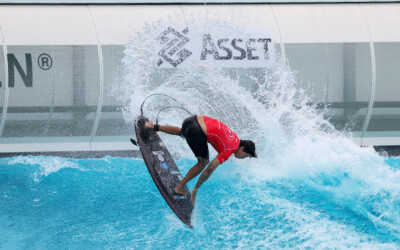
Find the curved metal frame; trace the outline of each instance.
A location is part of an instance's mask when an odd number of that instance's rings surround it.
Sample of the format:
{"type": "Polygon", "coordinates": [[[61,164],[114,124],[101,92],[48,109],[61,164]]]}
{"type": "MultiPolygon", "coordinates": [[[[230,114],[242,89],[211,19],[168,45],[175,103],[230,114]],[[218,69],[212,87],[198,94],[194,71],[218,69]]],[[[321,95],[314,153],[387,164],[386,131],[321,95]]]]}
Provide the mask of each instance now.
{"type": "Polygon", "coordinates": [[[271,10],[276,24],[278,29],[278,32],[280,40],[280,45],[281,49],[282,57],[283,58],[285,63],[287,63],[285,48],[279,24],[277,20],[275,12],[272,6],[273,5],[267,5],[269,6],[271,10]]]}
{"type": "Polygon", "coordinates": [[[370,46],[371,58],[371,74],[371,89],[370,98],[369,102],[367,115],[364,121],[363,129],[361,137],[361,143],[363,146],[363,141],[364,135],[368,127],[372,113],[373,105],[375,97],[376,85],[376,63],[374,45],[369,27],[369,25],[361,4],[359,4],[362,13],[364,18],[365,23],[367,27],[370,43],[369,41],[370,46]]]}
{"type": "MultiPolygon", "coordinates": [[[[55,99],[55,78],[56,72],[55,74],[56,68],[55,66],[54,69],[53,68],[51,77],[52,84],[52,96],[50,109],[48,118],[44,132],[44,135],[47,136],[50,126],[53,116],[54,111],[55,99]]],[[[54,60],[55,62],[56,58],[54,50],[54,45],[51,45],[51,53],[54,60]]]]}
{"type": "Polygon", "coordinates": [[[9,78],[8,71],[7,44],[6,46],[3,30],[1,24],[0,27],[0,31],[3,42],[3,50],[5,66],[5,96],[4,100],[2,116],[0,126],[0,137],[1,137],[3,132],[6,119],[8,106],[9,96],[9,89],[8,84],[9,78]]]}
{"type": "Polygon", "coordinates": [[[93,127],[93,128],[91,135],[90,142],[91,144],[93,140],[96,135],[102,110],[104,91],[104,66],[103,61],[102,46],[101,46],[97,28],[91,11],[89,6],[88,5],[88,10],[91,17],[96,35],[98,45],[97,46],[98,49],[100,78],[99,81],[99,88],[100,88],[97,108],[95,120],[93,127]]]}

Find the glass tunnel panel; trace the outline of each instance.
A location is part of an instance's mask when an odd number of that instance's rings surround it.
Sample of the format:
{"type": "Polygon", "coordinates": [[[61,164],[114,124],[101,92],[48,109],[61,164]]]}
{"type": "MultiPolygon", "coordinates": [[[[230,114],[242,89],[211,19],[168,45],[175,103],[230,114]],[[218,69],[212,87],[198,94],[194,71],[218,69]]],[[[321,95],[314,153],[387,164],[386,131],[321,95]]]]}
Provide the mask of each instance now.
{"type": "Polygon", "coordinates": [[[99,61],[97,46],[91,45],[77,45],[73,46],[57,46],[55,50],[55,58],[58,63],[58,67],[56,67],[54,105],[54,109],[52,114],[48,136],[90,136],[93,128],[98,102],[100,88],[99,83],[100,76],[99,61]]]}
{"type": "Polygon", "coordinates": [[[124,105],[115,95],[114,90],[124,82],[124,66],[123,62],[125,46],[111,45],[102,46],[104,69],[104,91],[103,100],[100,118],[96,136],[121,136],[134,134],[132,123],[130,124],[123,119],[122,109],[124,105]]]}
{"type": "Polygon", "coordinates": [[[375,43],[376,67],[376,74],[377,76],[375,98],[371,117],[367,131],[373,132],[394,131],[400,131],[400,43],[383,42],[381,43],[375,43]]]}
{"type": "Polygon", "coordinates": [[[7,46],[8,52],[7,58],[8,60],[8,69],[9,79],[8,83],[9,91],[9,96],[6,121],[2,135],[3,138],[16,137],[41,137],[45,135],[49,125],[49,118],[54,90],[53,84],[54,78],[54,68],[52,68],[53,49],[52,46],[7,46]]]}
{"type": "Polygon", "coordinates": [[[291,69],[297,72],[297,81],[300,87],[307,90],[313,104],[317,103],[319,108],[328,107],[330,120],[335,127],[340,130],[348,130],[356,132],[362,131],[368,108],[368,104],[370,97],[372,73],[371,72],[371,56],[369,43],[317,43],[313,44],[285,44],[286,56],[289,62],[291,69]]]}
{"type": "Polygon", "coordinates": [[[99,90],[99,60],[96,46],[8,46],[9,85],[10,89],[7,117],[2,137],[9,138],[40,138],[41,141],[45,141],[51,137],[89,136],[92,131],[98,102],[99,90]]]}
{"type": "MultiPolygon", "coordinates": [[[[78,79],[82,79],[82,77],[79,78],[77,71],[79,67],[78,59],[74,59],[79,50],[76,49],[72,46],[55,46],[54,51],[54,92],[52,100],[52,110],[50,118],[50,125],[46,135],[50,137],[63,136],[69,136],[73,134],[71,131],[73,126],[74,114],[80,112],[75,110],[74,109],[74,99],[79,97],[74,97],[74,89],[78,88],[78,79]]],[[[81,61],[80,64],[84,64],[81,61]]]]}
{"type": "Polygon", "coordinates": [[[6,80],[5,67],[4,52],[3,47],[4,46],[0,45],[0,124],[3,117],[3,113],[5,94],[6,80]]]}

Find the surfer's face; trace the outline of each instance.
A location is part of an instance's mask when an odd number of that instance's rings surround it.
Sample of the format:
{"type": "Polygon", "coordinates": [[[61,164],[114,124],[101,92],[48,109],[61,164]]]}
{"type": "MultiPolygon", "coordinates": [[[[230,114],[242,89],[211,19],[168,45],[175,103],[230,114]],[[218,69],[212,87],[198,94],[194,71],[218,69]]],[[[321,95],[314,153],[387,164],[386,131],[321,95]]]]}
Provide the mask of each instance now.
{"type": "Polygon", "coordinates": [[[234,153],[236,158],[243,159],[247,157],[251,157],[249,156],[251,155],[243,151],[244,150],[244,146],[240,147],[234,152],[236,153],[234,153]]]}

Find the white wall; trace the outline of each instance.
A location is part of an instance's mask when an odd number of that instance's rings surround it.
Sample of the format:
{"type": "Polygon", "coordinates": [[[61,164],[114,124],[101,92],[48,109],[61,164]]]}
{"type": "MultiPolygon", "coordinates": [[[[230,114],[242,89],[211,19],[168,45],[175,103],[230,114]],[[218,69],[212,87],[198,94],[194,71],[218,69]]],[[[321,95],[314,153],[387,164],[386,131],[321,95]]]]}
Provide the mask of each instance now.
{"type": "Polygon", "coordinates": [[[400,41],[400,31],[397,27],[400,22],[400,4],[394,3],[387,3],[383,4],[294,4],[232,5],[158,5],[78,5],[74,6],[56,5],[43,6],[39,5],[28,6],[11,5],[0,5],[0,23],[4,32],[3,36],[7,45],[76,45],[102,44],[123,45],[127,43],[130,36],[141,29],[145,22],[151,22],[163,17],[171,16],[181,18],[188,18],[192,15],[206,12],[228,18],[232,10],[240,11],[241,15],[231,21],[239,25],[260,25],[269,27],[273,37],[278,41],[282,40],[285,43],[319,43],[358,42],[381,41],[400,41]]]}

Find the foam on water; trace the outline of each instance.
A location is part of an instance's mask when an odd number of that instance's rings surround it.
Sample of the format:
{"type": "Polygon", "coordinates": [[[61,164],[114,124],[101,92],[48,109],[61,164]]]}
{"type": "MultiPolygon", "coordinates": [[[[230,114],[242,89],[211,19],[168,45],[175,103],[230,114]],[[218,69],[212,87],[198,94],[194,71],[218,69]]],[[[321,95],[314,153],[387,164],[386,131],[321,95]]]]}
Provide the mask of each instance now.
{"type": "Polygon", "coordinates": [[[52,173],[54,173],[64,168],[76,168],[80,169],[78,164],[74,162],[66,160],[62,158],[54,157],[51,158],[42,156],[30,157],[18,156],[9,161],[7,165],[15,165],[19,164],[35,166],[36,165],[41,167],[38,170],[34,172],[33,176],[34,181],[40,181],[40,176],[47,176],[52,173]]]}

